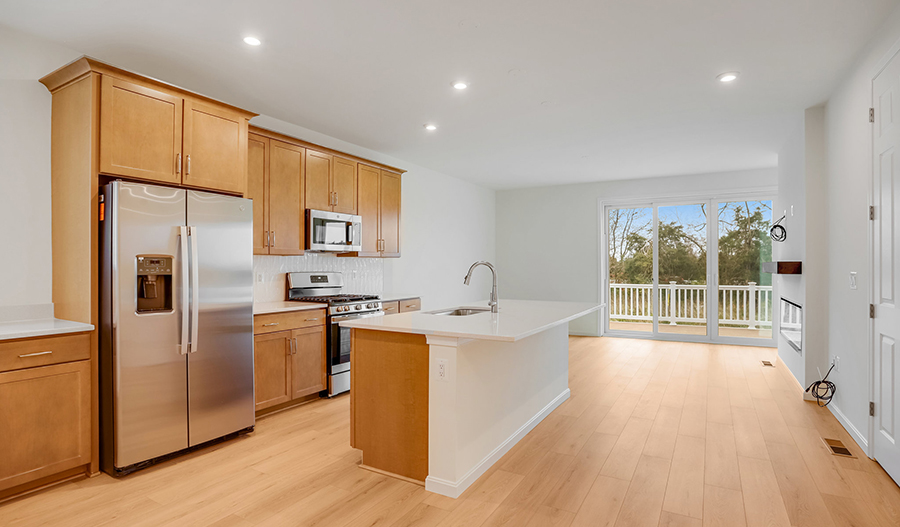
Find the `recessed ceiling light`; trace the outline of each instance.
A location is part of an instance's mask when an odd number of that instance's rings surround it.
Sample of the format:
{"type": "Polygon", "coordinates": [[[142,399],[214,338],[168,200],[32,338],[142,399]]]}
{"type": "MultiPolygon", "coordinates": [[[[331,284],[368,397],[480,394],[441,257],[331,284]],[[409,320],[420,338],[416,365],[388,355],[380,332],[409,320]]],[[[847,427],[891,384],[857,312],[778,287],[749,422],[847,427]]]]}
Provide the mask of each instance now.
{"type": "Polygon", "coordinates": [[[468,87],[467,83],[460,81],[458,81],[453,83],[453,87],[458,90],[463,90],[467,88],[468,87]]]}
{"type": "Polygon", "coordinates": [[[248,36],[243,39],[244,42],[249,45],[254,46],[258,46],[262,43],[261,42],[258,38],[248,36]]]}
{"type": "Polygon", "coordinates": [[[717,76],[717,80],[724,83],[728,83],[732,82],[738,78],[740,72],[726,72],[717,76]]]}
{"type": "Polygon", "coordinates": [[[428,124],[424,125],[424,128],[429,131],[433,131],[437,129],[437,126],[433,124],[428,124]]]}

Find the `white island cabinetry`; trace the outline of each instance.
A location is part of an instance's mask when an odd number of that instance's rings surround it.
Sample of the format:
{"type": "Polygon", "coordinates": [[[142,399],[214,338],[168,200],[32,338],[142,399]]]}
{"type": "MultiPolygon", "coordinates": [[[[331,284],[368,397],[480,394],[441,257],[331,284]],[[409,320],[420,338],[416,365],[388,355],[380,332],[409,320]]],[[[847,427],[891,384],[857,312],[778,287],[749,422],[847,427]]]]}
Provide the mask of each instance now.
{"type": "Polygon", "coordinates": [[[568,321],[596,312],[597,304],[554,302],[501,300],[499,313],[483,312],[463,317],[417,312],[343,322],[341,326],[353,328],[351,391],[352,444],[363,451],[363,466],[424,483],[427,490],[456,498],[546,416],[569,397],[568,378],[568,321]]]}

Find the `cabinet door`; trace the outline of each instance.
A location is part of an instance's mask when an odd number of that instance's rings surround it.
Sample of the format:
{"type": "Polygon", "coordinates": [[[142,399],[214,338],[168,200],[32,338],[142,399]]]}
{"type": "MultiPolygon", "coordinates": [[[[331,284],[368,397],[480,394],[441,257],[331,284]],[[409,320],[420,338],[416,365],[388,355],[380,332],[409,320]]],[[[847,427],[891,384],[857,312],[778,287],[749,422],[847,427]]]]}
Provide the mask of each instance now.
{"type": "Polygon", "coordinates": [[[275,140],[270,140],[268,221],[270,236],[269,254],[286,255],[299,255],[304,253],[304,226],[305,218],[302,200],[303,196],[303,179],[305,148],[275,140]]]}
{"type": "Polygon", "coordinates": [[[399,174],[382,171],[380,190],[380,237],[382,241],[382,257],[400,257],[399,241],[401,189],[401,178],[399,174]]]}
{"type": "Polygon", "coordinates": [[[379,191],[381,174],[381,170],[360,163],[358,171],[357,192],[358,200],[357,214],[362,217],[362,249],[358,256],[380,256],[379,247],[379,191]]]}
{"type": "Polygon", "coordinates": [[[267,195],[269,183],[269,176],[268,172],[270,143],[268,138],[249,133],[248,146],[248,182],[245,197],[253,201],[253,253],[262,255],[269,254],[267,231],[269,231],[267,205],[267,195]]]}
{"type": "Polygon", "coordinates": [[[333,156],[312,150],[307,150],[307,159],[305,185],[306,208],[310,209],[332,211],[331,185],[332,157],[333,156]]]}
{"type": "Polygon", "coordinates": [[[255,407],[257,411],[289,401],[291,397],[291,362],[292,343],[290,330],[262,335],[255,335],[254,340],[255,393],[255,407]]]}
{"type": "Polygon", "coordinates": [[[293,330],[292,335],[294,339],[295,352],[293,356],[292,381],[292,399],[315,393],[326,389],[327,382],[326,365],[326,341],[325,324],[315,327],[293,330]]]}
{"type": "Polygon", "coordinates": [[[173,184],[182,183],[178,158],[182,148],[182,136],[183,98],[105,75],[102,77],[100,123],[100,169],[102,173],[173,184]]]}
{"type": "Polygon", "coordinates": [[[186,98],[184,106],[183,184],[194,187],[242,194],[246,188],[247,166],[248,122],[243,116],[225,109],[206,105],[186,98]]]}
{"type": "Polygon", "coordinates": [[[357,162],[339,157],[334,157],[333,166],[332,191],[334,195],[334,202],[333,211],[342,213],[353,214],[357,214],[357,162]]]}
{"type": "Polygon", "coordinates": [[[0,434],[3,438],[0,450],[0,490],[16,486],[83,465],[91,463],[91,404],[90,361],[80,361],[20,370],[0,374],[0,434]]]}

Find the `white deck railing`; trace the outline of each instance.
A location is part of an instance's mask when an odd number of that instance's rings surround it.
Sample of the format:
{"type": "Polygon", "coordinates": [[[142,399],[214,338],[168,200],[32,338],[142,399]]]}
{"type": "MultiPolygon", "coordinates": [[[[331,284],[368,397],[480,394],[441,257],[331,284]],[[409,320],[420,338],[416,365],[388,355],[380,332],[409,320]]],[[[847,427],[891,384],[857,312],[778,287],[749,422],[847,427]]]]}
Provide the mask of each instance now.
{"type": "MultiPolygon", "coordinates": [[[[752,282],[745,286],[736,286],[726,285],[718,287],[719,313],[719,325],[745,326],[750,329],[772,326],[772,286],[760,286],[752,282]]],[[[707,285],[681,285],[674,282],[660,285],[658,303],[660,311],[659,322],[671,324],[686,323],[696,323],[701,324],[707,322],[707,285]]],[[[652,322],[652,284],[611,284],[608,302],[610,319],[630,321],[652,322]]]]}

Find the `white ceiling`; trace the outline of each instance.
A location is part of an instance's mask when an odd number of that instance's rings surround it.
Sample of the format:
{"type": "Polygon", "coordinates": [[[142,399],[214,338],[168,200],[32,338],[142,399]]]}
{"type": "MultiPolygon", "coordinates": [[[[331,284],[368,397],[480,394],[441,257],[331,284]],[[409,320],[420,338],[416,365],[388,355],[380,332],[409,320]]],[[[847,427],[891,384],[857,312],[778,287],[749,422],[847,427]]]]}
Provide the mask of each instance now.
{"type": "Polygon", "coordinates": [[[773,167],[786,133],[802,109],[825,101],[840,75],[895,6],[898,0],[706,0],[428,1],[314,0],[307,1],[117,0],[0,0],[0,24],[50,39],[107,62],[136,71],[441,172],[494,188],[502,188],[773,167]],[[729,69],[742,72],[734,85],[721,86],[714,77],[729,69]],[[241,42],[244,36],[255,35],[264,43],[255,49],[241,42]],[[458,78],[471,83],[462,93],[450,86],[458,78]],[[426,121],[439,125],[437,132],[424,132],[426,121]]]}

